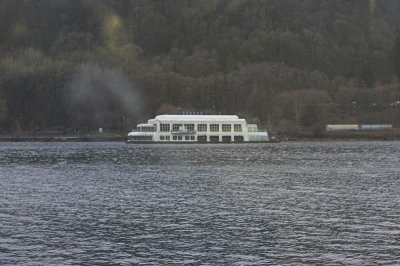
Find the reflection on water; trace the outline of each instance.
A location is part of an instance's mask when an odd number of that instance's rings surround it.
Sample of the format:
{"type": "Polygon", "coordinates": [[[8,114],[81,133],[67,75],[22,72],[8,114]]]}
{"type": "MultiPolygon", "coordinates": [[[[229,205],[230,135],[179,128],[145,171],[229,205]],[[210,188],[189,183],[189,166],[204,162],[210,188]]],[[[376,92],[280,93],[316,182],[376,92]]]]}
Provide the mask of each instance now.
{"type": "Polygon", "coordinates": [[[400,263],[400,142],[299,142],[297,143],[220,145],[128,145],[121,143],[0,143],[0,264],[24,265],[51,264],[191,264],[257,265],[264,264],[357,264],[400,263]]]}

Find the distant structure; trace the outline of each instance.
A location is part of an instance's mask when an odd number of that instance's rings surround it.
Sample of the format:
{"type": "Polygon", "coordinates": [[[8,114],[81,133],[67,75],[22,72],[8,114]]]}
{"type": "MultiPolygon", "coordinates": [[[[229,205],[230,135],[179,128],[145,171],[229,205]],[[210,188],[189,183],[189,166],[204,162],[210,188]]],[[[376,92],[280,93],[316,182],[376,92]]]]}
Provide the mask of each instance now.
{"type": "Polygon", "coordinates": [[[343,124],[334,124],[332,125],[326,125],[326,130],[327,132],[344,131],[364,131],[383,130],[390,130],[393,128],[392,124],[343,124]]]}

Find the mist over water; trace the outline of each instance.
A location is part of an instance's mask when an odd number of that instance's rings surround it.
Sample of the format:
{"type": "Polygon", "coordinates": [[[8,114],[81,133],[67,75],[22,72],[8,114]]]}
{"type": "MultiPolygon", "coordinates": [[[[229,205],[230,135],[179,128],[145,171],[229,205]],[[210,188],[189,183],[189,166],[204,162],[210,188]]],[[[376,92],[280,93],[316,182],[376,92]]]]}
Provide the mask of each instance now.
{"type": "Polygon", "coordinates": [[[400,167],[400,142],[304,142],[272,144],[206,145],[127,145],[123,143],[2,143],[0,149],[0,265],[100,265],[111,264],[180,265],[185,264],[206,265],[395,265],[400,263],[400,167]]]}
{"type": "Polygon", "coordinates": [[[77,116],[77,120],[81,122],[82,125],[102,127],[114,127],[120,123],[122,118],[133,119],[137,119],[142,107],[142,98],[135,84],[119,71],[115,69],[104,68],[91,64],[84,64],[79,67],[74,74],[69,85],[71,111],[77,116]]]}

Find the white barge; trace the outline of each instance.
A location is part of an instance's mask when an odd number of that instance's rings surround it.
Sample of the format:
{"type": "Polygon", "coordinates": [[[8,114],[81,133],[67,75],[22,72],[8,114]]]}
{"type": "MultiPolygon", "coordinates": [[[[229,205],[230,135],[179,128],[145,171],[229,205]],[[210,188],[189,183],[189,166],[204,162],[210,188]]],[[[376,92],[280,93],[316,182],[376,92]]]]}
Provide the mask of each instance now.
{"type": "Polygon", "coordinates": [[[136,129],[128,133],[127,140],[128,143],[214,143],[231,143],[254,142],[269,142],[268,132],[259,130],[256,124],[247,124],[246,119],[241,119],[235,115],[160,115],[150,120],[145,124],[139,124],[136,129]]]}

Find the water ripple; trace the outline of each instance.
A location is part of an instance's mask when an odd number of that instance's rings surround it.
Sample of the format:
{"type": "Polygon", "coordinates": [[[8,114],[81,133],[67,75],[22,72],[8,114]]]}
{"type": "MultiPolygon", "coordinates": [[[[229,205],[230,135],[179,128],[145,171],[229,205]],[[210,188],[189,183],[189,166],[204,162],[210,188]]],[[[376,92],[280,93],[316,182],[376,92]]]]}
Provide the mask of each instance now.
{"type": "Polygon", "coordinates": [[[353,264],[357,265],[376,264],[400,264],[400,175],[400,142],[298,142],[288,143],[257,145],[128,145],[121,143],[2,143],[0,149],[0,265],[7,265],[135,264],[164,265],[169,264],[234,265],[353,264]]]}

